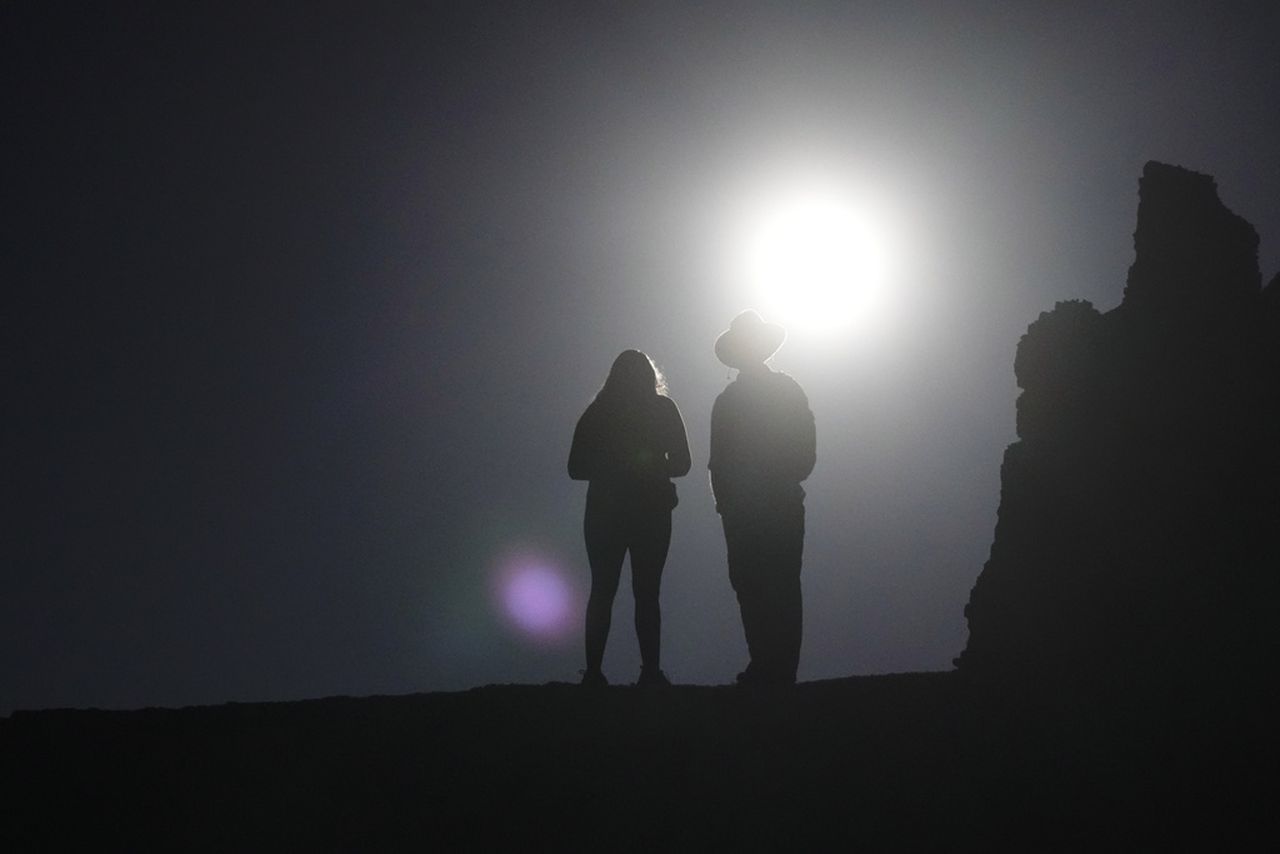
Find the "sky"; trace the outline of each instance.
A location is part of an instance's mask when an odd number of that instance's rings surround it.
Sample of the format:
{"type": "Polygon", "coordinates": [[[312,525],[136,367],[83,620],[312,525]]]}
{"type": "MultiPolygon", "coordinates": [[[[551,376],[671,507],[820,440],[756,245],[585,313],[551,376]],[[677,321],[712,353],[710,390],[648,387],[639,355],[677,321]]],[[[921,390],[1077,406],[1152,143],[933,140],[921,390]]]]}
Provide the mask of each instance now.
{"type": "MultiPolygon", "coordinates": [[[[0,569],[0,711],[72,706],[126,708],[465,689],[487,683],[577,681],[588,571],[581,531],[586,487],[565,473],[572,429],[621,349],[641,348],[659,364],[687,425],[694,470],[682,480],[663,586],[663,668],[676,683],[729,683],[747,658],[705,470],[711,404],[730,376],[711,348],[737,311],[763,305],[747,265],[761,219],[814,191],[856,211],[880,267],[876,300],[831,313],[826,326],[794,322],[773,364],[804,386],[817,420],[818,462],[808,489],[801,680],[948,668],[967,640],[962,607],[990,549],[999,498],[999,461],[1014,435],[1013,349],[1028,323],[1061,299],[1085,298],[1104,311],[1118,305],[1132,256],[1139,173],[1152,158],[1215,175],[1224,203],[1258,228],[1264,282],[1280,270],[1279,6],[1261,3],[705,3],[494,4],[118,4],[85,10],[12,2],[0,11],[4,163],[3,340],[5,512],[0,569]]],[[[617,598],[604,672],[625,685],[640,671],[626,582],[617,598]]]]}

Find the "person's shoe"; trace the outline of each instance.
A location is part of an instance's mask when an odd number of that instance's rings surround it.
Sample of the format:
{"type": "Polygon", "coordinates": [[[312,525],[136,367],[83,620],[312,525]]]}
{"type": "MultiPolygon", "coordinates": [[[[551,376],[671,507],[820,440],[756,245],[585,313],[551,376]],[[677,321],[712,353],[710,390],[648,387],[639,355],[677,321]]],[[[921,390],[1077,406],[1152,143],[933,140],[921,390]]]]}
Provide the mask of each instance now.
{"type": "Polygon", "coordinates": [[[580,685],[587,688],[599,688],[608,686],[608,682],[601,670],[583,670],[580,685]]]}
{"type": "Polygon", "coordinates": [[[658,668],[642,668],[640,675],[636,683],[636,687],[645,688],[662,688],[671,687],[671,683],[665,673],[658,668]]]}
{"type": "Polygon", "coordinates": [[[781,674],[749,665],[746,670],[738,674],[736,681],[737,685],[749,688],[774,688],[794,686],[796,680],[794,674],[781,674]]]}

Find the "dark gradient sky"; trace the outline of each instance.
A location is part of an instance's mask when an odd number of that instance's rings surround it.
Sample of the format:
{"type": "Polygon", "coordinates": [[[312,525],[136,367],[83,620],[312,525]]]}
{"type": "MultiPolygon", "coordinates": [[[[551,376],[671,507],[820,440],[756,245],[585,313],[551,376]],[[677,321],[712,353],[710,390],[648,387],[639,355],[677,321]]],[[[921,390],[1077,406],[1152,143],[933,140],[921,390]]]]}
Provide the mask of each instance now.
{"type": "MultiPolygon", "coordinates": [[[[0,28],[3,97],[5,501],[0,597],[0,710],[65,706],[131,707],[463,688],[488,682],[574,679],[581,665],[580,614],[563,640],[535,639],[513,627],[492,592],[514,559],[547,566],[584,594],[588,578],[580,531],[586,488],[564,474],[571,429],[620,349],[637,346],[657,359],[685,416],[693,451],[664,582],[664,667],[677,682],[727,682],[746,659],[705,474],[709,407],[727,379],[711,343],[750,298],[730,272],[743,205],[797,174],[826,176],[857,194],[893,235],[892,312],[842,339],[793,333],[774,363],[805,386],[818,420],[819,464],[809,483],[804,678],[948,667],[967,639],[962,608],[989,549],[998,499],[1000,454],[1014,435],[1012,353],[1024,326],[1059,299],[1086,297],[1105,311],[1118,303],[1130,261],[1140,168],[1152,158],[1215,174],[1225,203],[1259,228],[1264,281],[1280,267],[1280,8],[1272,4],[708,4],[423,4],[418,8],[129,4],[126,9],[57,11],[45,4],[5,3],[0,28]]],[[[626,588],[618,599],[605,672],[625,683],[639,671],[626,588]]]]}

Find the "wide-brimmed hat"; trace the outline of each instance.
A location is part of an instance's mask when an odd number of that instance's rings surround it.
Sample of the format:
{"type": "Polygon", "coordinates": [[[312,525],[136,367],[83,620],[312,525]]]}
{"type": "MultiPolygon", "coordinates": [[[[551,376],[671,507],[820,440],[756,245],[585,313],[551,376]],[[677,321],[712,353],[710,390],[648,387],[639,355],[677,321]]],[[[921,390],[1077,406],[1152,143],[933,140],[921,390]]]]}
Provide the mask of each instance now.
{"type": "Polygon", "coordinates": [[[735,317],[727,330],[718,337],[715,343],[715,354],[720,361],[731,368],[739,368],[762,363],[781,347],[786,337],[785,329],[778,324],[766,323],[754,310],[746,310],[735,317]]]}

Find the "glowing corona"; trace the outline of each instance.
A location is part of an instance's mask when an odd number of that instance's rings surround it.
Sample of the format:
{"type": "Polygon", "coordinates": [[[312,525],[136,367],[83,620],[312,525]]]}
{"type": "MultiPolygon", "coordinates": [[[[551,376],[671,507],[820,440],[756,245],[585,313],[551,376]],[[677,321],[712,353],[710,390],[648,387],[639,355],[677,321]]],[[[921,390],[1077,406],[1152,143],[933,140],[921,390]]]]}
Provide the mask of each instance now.
{"type": "Polygon", "coordinates": [[[509,568],[503,575],[499,583],[499,595],[503,611],[514,626],[525,634],[548,640],[558,639],[564,636],[573,628],[577,611],[574,591],[559,572],[542,563],[534,561],[520,561],[509,568]]]}
{"type": "Polygon", "coordinates": [[[750,301],[768,319],[805,332],[834,332],[870,322],[882,298],[888,248],[881,229],[865,209],[831,189],[797,186],[756,203],[756,214],[747,222],[742,234],[741,274],[750,291],[750,301]]]}

